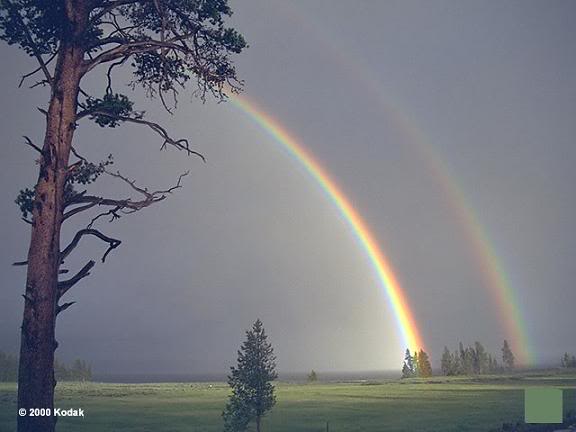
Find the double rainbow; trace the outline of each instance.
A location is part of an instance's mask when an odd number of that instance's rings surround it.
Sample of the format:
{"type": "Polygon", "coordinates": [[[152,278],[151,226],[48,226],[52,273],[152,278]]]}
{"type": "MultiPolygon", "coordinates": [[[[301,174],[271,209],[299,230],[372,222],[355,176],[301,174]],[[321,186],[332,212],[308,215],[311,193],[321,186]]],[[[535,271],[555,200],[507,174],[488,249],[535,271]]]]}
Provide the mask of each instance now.
{"type": "Polygon", "coordinates": [[[461,228],[467,240],[486,287],[490,292],[506,337],[510,343],[519,363],[524,365],[535,363],[535,354],[527,330],[526,323],[521,310],[517,290],[515,290],[494,245],[474,208],[460,185],[458,179],[447,164],[441,150],[425,135],[411,116],[384,89],[381,79],[362,57],[358,56],[353,49],[346,49],[338,35],[323,25],[321,20],[314,20],[312,16],[301,11],[299,7],[291,2],[271,2],[284,18],[295,22],[298,28],[306,32],[309,39],[321,45],[324,53],[328,53],[355,84],[361,86],[377,99],[382,110],[409,139],[409,143],[414,147],[445,196],[452,211],[460,221],[461,228]]]}

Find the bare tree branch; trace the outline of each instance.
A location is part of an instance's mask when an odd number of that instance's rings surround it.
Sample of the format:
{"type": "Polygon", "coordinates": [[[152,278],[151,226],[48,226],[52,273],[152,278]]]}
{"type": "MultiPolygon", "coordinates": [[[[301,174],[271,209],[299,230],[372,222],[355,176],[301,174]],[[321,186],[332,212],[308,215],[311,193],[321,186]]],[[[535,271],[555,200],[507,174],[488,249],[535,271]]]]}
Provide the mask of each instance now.
{"type": "Polygon", "coordinates": [[[87,224],[87,228],[91,228],[97,220],[98,220],[103,217],[107,216],[111,216],[110,222],[121,217],[117,212],[121,211],[121,207],[119,206],[115,206],[114,208],[110,209],[107,211],[100,213],[94,217],[92,219],[88,225],[87,224]]]}
{"type": "Polygon", "coordinates": [[[118,120],[147,126],[163,138],[164,141],[161,147],[161,150],[165,149],[169,145],[170,145],[184,151],[190,155],[195,155],[201,158],[206,163],[206,158],[200,153],[190,149],[189,142],[186,138],[177,139],[171,138],[165,128],[156,123],[139,118],[117,115],[105,111],[97,110],[85,110],[77,114],[77,121],[87,116],[103,116],[118,120]]]}
{"type": "Polygon", "coordinates": [[[41,148],[33,143],[29,137],[25,136],[23,136],[27,145],[28,145],[41,154],[43,154],[41,148]]]}
{"type": "Polygon", "coordinates": [[[121,217],[120,213],[125,214],[133,213],[163,200],[175,190],[181,188],[182,179],[190,173],[186,172],[180,175],[175,185],[167,189],[161,190],[150,191],[146,188],[137,186],[135,182],[122,175],[118,172],[115,173],[104,171],[109,175],[123,181],[139,194],[143,195],[143,199],[139,200],[131,198],[121,199],[114,199],[95,196],[87,195],[85,191],[78,193],[72,197],[70,201],[66,203],[65,207],[81,204],[83,205],[72,209],[64,213],[64,220],[76,214],[97,206],[103,206],[110,207],[109,209],[96,215],[87,226],[86,230],[90,230],[96,221],[103,217],[111,216],[110,221],[121,217]]]}
{"type": "Polygon", "coordinates": [[[163,197],[167,194],[172,193],[175,189],[181,188],[181,184],[182,178],[188,175],[189,171],[184,173],[179,176],[176,185],[165,190],[160,190],[152,192],[149,192],[147,188],[142,188],[135,185],[135,181],[132,181],[127,178],[123,176],[118,172],[114,173],[108,171],[104,171],[108,174],[116,178],[120,179],[126,183],[136,191],[144,195],[147,200],[151,200],[158,199],[159,196],[163,197]]]}
{"type": "Polygon", "coordinates": [[[124,64],[128,58],[126,57],[117,62],[113,62],[109,67],[106,74],[107,78],[107,82],[106,93],[112,93],[112,79],[111,75],[114,68],[120,66],[124,64]]]}
{"type": "Polygon", "coordinates": [[[93,203],[85,204],[87,205],[77,207],[69,211],[64,213],[63,217],[63,221],[83,211],[89,210],[91,208],[99,204],[95,202],[91,202],[93,203]]]}
{"type": "Polygon", "coordinates": [[[92,259],[86,264],[85,264],[79,272],[71,278],[67,280],[58,282],[58,298],[60,298],[71,288],[77,283],[84,278],[90,275],[90,270],[94,267],[95,263],[92,259]]]}
{"type": "MultiPolygon", "coordinates": [[[[43,70],[42,65],[42,64],[32,71],[22,76],[20,81],[18,85],[18,89],[22,86],[26,79],[30,78],[38,72],[43,70]]],[[[57,54],[55,51],[49,59],[44,62],[44,64],[46,67],[56,58],[57,54]]]]}
{"type": "Polygon", "coordinates": [[[77,246],[82,237],[86,235],[92,235],[100,239],[109,244],[109,246],[102,258],[103,263],[111,250],[116,248],[121,244],[121,240],[114,239],[105,235],[96,229],[86,228],[78,231],[75,235],[73,239],[70,243],[60,254],[60,263],[63,263],[65,259],[77,246]]]}
{"type": "Polygon", "coordinates": [[[56,313],[57,315],[64,311],[77,302],[73,301],[72,302],[68,302],[57,306],[56,313]]]}

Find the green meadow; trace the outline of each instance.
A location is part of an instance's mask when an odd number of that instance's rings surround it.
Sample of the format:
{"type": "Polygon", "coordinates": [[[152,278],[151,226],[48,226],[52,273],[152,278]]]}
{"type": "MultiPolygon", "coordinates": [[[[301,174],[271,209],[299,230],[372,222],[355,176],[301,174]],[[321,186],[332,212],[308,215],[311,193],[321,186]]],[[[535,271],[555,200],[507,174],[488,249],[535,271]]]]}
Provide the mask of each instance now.
{"type": "MultiPolygon", "coordinates": [[[[532,386],[564,387],[564,411],[576,410],[576,375],[532,374],[523,375],[417,379],[374,382],[298,384],[277,382],[277,405],[265,419],[262,430],[278,432],[326,431],[327,423],[330,431],[487,431],[500,426],[505,422],[514,422],[523,418],[523,389],[532,386]]],[[[58,432],[145,432],[222,431],[221,413],[229,390],[225,383],[115,384],[89,383],[59,383],[57,389],[56,406],[62,408],[83,408],[85,413],[85,418],[59,418],[58,432]]],[[[0,383],[0,432],[15,431],[16,397],[16,384],[0,383]]]]}

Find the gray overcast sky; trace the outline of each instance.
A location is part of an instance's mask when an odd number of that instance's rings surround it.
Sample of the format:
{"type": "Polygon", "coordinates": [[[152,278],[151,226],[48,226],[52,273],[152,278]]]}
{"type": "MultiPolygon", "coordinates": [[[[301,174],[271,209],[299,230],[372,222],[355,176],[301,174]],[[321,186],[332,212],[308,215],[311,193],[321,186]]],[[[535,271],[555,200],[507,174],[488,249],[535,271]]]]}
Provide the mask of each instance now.
{"type": "MultiPolygon", "coordinates": [[[[472,245],[451,200],[447,197],[422,148],[441,158],[491,240],[517,297],[532,347],[540,361],[556,360],[564,350],[575,352],[576,202],[575,185],[576,87],[575,3],[571,1],[356,1],[232,1],[235,13],[231,23],[244,34],[251,46],[235,60],[247,94],[296,136],[333,176],[368,223],[397,272],[436,364],[443,346],[481,341],[496,353],[506,333],[472,245]]],[[[58,319],[58,356],[66,360],[79,357],[89,360],[96,372],[224,372],[233,362],[245,329],[260,316],[275,347],[280,370],[358,370],[399,368],[404,348],[393,317],[366,257],[335,208],[302,167],[242,112],[230,104],[204,103],[183,94],[177,112],[172,118],[138,92],[133,97],[149,117],[162,121],[209,158],[207,165],[172,151],[158,152],[159,142],[149,132],[129,125],[114,130],[83,124],[77,134],[77,148],[96,161],[113,152],[117,168],[144,185],[166,187],[183,171],[191,170],[184,187],[162,204],[100,228],[124,241],[104,264],[98,264],[92,276],[66,296],[78,302],[58,319]]],[[[36,176],[35,155],[21,143],[23,134],[42,141],[43,122],[35,107],[46,103],[46,91],[17,89],[18,80],[33,64],[15,49],[0,46],[3,63],[0,82],[2,146],[1,231],[0,350],[18,351],[25,270],[9,265],[25,256],[29,232],[12,201],[21,187],[32,184],[36,176]]],[[[103,251],[102,245],[88,240],[67,265],[73,269],[103,251]]],[[[97,189],[121,196],[129,192],[104,179],[97,189]]],[[[126,91],[127,74],[117,75],[117,90],[126,91]]],[[[103,91],[96,79],[89,85],[103,91]]]]}

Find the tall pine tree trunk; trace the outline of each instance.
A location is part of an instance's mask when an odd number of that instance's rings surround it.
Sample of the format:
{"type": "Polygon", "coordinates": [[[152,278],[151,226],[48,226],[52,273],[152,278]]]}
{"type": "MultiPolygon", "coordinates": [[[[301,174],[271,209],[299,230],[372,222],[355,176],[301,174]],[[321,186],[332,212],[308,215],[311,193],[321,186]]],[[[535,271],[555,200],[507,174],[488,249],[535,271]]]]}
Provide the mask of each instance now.
{"type": "Polygon", "coordinates": [[[19,414],[23,410],[26,415],[18,415],[18,432],[54,432],[56,420],[54,416],[29,416],[31,408],[48,408],[53,414],[55,381],[54,374],[54,352],[57,346],[55,334],[56,311],[58,300],[58,272],[60,264],[60,235],[64,206],[64,191],[67,174],[69,157],[75,125],[79,85],[82,73],[83,50],[74,43],[75,37],[82,32],[81,27],[85,21],[78,7],[69,3],[67,11],[70,27],[63,38],[53,79],[51,96],[46,119],[46,129],[40,164],[40,171],[35,190],[32,231],[29,249],[24,313],[21,331],[21,342],[18,384],[18,402],[19,414]]]}
{"type": "Polygon", "coordinates": [[[261,421],[261,417],[262,416],[258,415],[256,417],[256,431],[259,432],[260,432],[261,421]]]}

